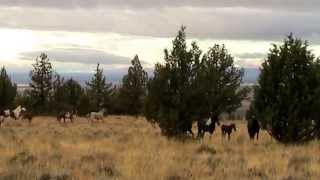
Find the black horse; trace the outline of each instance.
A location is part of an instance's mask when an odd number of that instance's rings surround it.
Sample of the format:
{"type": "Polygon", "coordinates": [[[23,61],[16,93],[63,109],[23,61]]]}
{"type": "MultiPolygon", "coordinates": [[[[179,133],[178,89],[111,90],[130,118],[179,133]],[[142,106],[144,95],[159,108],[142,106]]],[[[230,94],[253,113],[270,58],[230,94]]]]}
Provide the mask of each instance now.
{"type": "Polygon", "coordinates": [[[236,125],[233,123],[229,124],[231,125],[222,125],[221,127],[222,137],[225,137],[226,134],[228,134],[228,140],[230,140],[231,133],[234,131],[236,131],[236,125]]]}
{"type": "Polygon", "coordinates": [[[203,138],[205,133],[207,132],[210,134],[210,138],[211,137],[215,129],[216,125],[216,123],[219,127],[220,123],[218,118],[214,118],[212,115],[210,118],[203,118],[197,121],[199,122],[197,122],[198,128],[198,138],[203,138]]]}
{"type": "Polygon", "coordinates": [[[259,122],[255,119],[251,119],[253,120],[248,120],[248,122],[247,127],[250,139],[254,140],[254,139],[256,135],[257,140],[259,139],[259,135],[260,127],[259,122]]]}

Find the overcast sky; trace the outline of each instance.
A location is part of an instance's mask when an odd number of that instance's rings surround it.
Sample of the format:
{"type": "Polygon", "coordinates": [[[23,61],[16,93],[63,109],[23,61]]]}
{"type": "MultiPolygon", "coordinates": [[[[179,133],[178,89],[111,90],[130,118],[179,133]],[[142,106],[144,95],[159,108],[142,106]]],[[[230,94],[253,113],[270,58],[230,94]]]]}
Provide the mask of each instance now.
{"type": "Polygon", "coordinates": [[[224,0],[163,0],[159,1],[153,0],[35,0],[0,0],[0,65],[5,65],[9,71],[28,71],[34,59],[42,52],[46,52],[57,70],[61,72],[90,72],[98,61],[107,69],[126,68],[136,53],[147,67],[153,67],[154,63],[163,61],[163,48],[170,48],[171,41],[182,24],[187,26],[187,35],[191,41],[196,40],[202,49],[206,50],[215,43],[224,43],[235,58],[238,66],[245,67],[258,67],[265,56],[272,43],[278,43],[290,32],[299,37],[310,41],[311,47],[316,55],[320,55],[320,10],[320,0],[224,0]]]}

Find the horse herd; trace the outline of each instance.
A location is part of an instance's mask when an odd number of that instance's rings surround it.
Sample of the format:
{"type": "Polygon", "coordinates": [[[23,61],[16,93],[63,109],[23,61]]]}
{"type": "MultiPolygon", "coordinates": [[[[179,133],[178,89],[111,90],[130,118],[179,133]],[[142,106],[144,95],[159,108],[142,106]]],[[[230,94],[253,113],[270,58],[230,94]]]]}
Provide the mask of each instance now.
{"type": "MultiPolygon", "coordinates": [[[[0,110],[0,127],[1,127],[5,120],[11,118],[15,120],[28,120],[29,123],[31,123],[34,116],[34,114],[28,111],[27,110],[26,108],[19,105],[18,107],[12,110],[8,109],[2,110],[0,110]]],[[[67,123],[67,122],[69,119],[72,124],[77,116],[77,111],[75,110],[69,110],[67,111],[63,111],[59,113],[58,112],[57,118],[56,120],[61,123],[67,123]]],[[[91,112],[86,115],[87,118],[89,122],[102,121],[103,121],[104,113],[105,113],[105,109],[103,109],[98,112],[91,112]]]]}
{"type": "MultiPolygon", "coordinates": [[[[16,120],[21,119],[21,120],[26,119],[30,124],[34,116],[31,112],[28,112],[26,108],[19,105],[18,107],[12,110],[7,109],[5,110],[0,110],[0,128],[4,122],[6,118],[12,118],[16,120]]],[[[210,118],[203,118],[197,122],[198,130],[198,138],[203,138],[206,132],[210,134],[210,138],[211,137],[216,127],[216,125],[220,126],[219,118],[208,117],[210,118]]],[[[69,111],[64,111],[59,113],[56,120],[61,123],[67,123],[68,118],[72,124],[77,116],[77,110],[71,110],[69,111]]],[[[248,132],[250,139],[254,139],[256,137],[258,141],[259,136],[260,126],[257,120],[249,121],[247,127],[248,128],[248,132]]],[[[228,135],[228,139],[230,140],[231,134],[237,130],[235,123],[225,124],[221,125],[222,138],[228,135]]],[[[96,122],[103,121],[105,109],[101,109],[100,111],[96,112],[91,112],[86,115],[89,122],[96,122]]],[[[192,131],[192,127],[189,127],[187,131],[194,135],[192,131]]]]}
{"type": "MultiPolygon", "coordinates": [[[[216,125],[220,126],[220,123],[218,118],[214,118],[208,117],[210,118],[204,118],[197,122],[198,130],[198,138],[203,138],[206,132],[210,134],[210,139],[216,127],[216,125]]],[[[256,120],[254,120],[249,122],[248,121],[247,128],[250,139],[252,139],[252,140],[256,137],[258,141],[259,137],[259,135],[260,127],[259,122],[256,120]]],[[[225,124],[221,125],[221,132],[223,139],[227,134],[228,136],[228,140],[230,140],[232,132],[236,132],[237,131],[236,124],[232,123],[230,124],[225,124]]],[[[191,129],[187,130],[193,135],[193,133],[191,129]]]]}

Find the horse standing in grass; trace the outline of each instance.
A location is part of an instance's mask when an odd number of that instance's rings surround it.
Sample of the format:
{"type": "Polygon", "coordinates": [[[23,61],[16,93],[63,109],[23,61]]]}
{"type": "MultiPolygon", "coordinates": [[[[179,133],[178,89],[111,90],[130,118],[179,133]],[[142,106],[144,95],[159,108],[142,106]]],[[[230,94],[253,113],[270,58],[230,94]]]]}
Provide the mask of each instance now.
{"type": "Polygon", "coordinates": [[[59,113],[57,117],[57,121],[61,123],[64,122],[62,123],[66,123],[66,120],[69,119],[70,119],[70,120],[72,124],[76,116],[76,114],[77,114],[75,110],[71,110],[73,111],[67,111],[59,113]]]}
{"type": "Polygon", "coordinates": [[[253,120],[248,120],[247,128],[248,130],[249,136],[252,141],[253,139],[254,141],[255,135],[257,140],[259,139],[259,135],[260,127],[259,122],[255,119],[251,119],[253,120]]]}
{"type": "Polygon", "coordinates": [[[219,127],[220,123],[218,118],[208,117],[210,118],[204,118],[200,119],[197,123],[198,127],[198,139],[199,137],[203,138],[206,131],[207,132],[210,134],[210,138],[211,138],[216,126],[216,123],[219,127]]]}
{"type": "Polygon", "coordinates": [[[103,109],[98,112],[90,112],[87,116],[87,117],[89,121],[89,122],[93,122],[95,120],[99,121],[103,121],[105,110],[106,109],[103,109]]]}
{"type": "Polygon", "coordinates": [[[26,119],[27,121],[28,119],[29,125],[31,123],[34,116],[33,113],[29,112],[22,112],[21,117],[22,120],[26,119]]]}
{"type": "Polygon", "coordinates": [[[236,131],[236,125],[233,123],[229,125],[222,125],[221,127],[222,137],[225,137],[226,134],[228,134],[228,140],[230,140],[230,138],[232,131],[236,131]]]}

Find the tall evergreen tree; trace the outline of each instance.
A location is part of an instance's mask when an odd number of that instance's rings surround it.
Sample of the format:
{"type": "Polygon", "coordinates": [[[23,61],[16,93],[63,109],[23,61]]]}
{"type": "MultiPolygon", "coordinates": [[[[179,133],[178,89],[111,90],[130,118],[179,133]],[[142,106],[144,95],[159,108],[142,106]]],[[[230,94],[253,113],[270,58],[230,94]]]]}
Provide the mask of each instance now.
{"type": "Polygon", "coordinates": [[[52,92],[52,88],[53,70],[51,63],[46,54],[42,53],[39,57],[36,58],[36,61],[34,65],[33,63],[33,69],[30,73],[31,80],[30,87],[32,88],[31,93],[31,95],[35,102],[34,106],[38,111],[43,112],[47,111],[50,97],[52,92]]]}
{"type": "Polygon", "coordinates": [[[10,78],[7,73],[5,67],[2,67],[0,71],[0,109],[11,108],[13,104],[14,99],[16,96],[17,92],[17,88],[16,84],[12,83],[10,78]]]}
{"type": "Polygon", "coordinates": [[[320,67],[314,56],[308,48],[308,43],[299,39],[295,39],[291,34],[286,38],[281,46],[274,45],[262,65],[261,73],[255,91],[255,95],[253,105],[255,114],[260,122],[263,128],[268,129],[274,138],[281,142],[290,143],[305,141],[315,138],[320,131],[320,115],[319,111],[320,105],[320,67]]]}
{"type": "Polygon", "coordinates": [[[182,27],[177,36],[173,42],[173,47],[171,51],[165,50],[165,64],[156,64],[154,72],[154,77],[149,80],[148,85],[148,93],[146,103],[146,115],[147,119],[153,122],[158,123],[163,133],[170,136],[179,135],[191,130],[193,121],[208,117],[218,119],[219,115],[224,112],[230,112],[239,107],[241,102],[246,96],[248,90],[239,88],[242,81],[243,71],[235,67],[233,59],[224,46],[215,45],[201,58],[202,52],[195,42],[188,51],[186,42],[185,27],[182,27]]]}
{"type": "Polygon", "coordinates": [[[197,104],[199,114],[203,114],[205,116],[211,114],[212,118],[217,120],[222,113],[226,112],[230,113],[237,109],[241,104],[242,100],[246,97],[249,90],[248,88],[240,88],[241,82],[242,84],[243,70],[235,67],[233,58],[228,52],[224,45],[214,45],[203,57],[200,64],[196,70],[196,81],[194,89],[195,95],[199,99],[201,104],[197,104]]]}
{"type": "MultiPolygon", "coordinates": [[[[163,133],[169,136],[174,136],[183,134],[191,128],[193,120],[192,117],[193,108],[191,103],[192,99],[192,74],[194,61],[193,57],[195,57],[192,52],[198,52],[194,50],[187,51],[185,27],[182,27],[179,31],[177,36],[172,43],[173,47],[171,51],[167,50],[164,51],[165,55],[165,64],[156,64],[154,72],[154,76],[150,81],[148,85],[148,99],[146,105],[146,117],[150,120],[154,121],[158,123],[163,133]]],[[[198,47],[196,45],[192,48],[198,47]]]]}
{"type": "Polygon", "coordinates": [[[103,74],[103,70],[104,69],[100,68],[100,64],[97,64],[97,66],[94,74],[92,78],[89,82],[86,82],[88,93],[90,97],[95,110],[99,110],[102,108],[109,108],[110,104],[110,101],[112,93],[112,83],[108,83],[107,84],[105,75],[103,74]]]}
{"type": "Polygon", "coordinates": [[[144,100],[146,93],[146,86],[148,78],[147,72],[144,70],[141,64],[138,56],[136,55],[132,61],[131,60],[131,65],[128,70],[128,74],[123,77],[122,82],[122,86],[120,90],[120,99],[122,108],[124,112],[129,114],[136,115],[142,113],[144,100]]]}
{"type": "Polygon", "coordinates": [[[59,112],[65,109],[63,102],[64,100],[64,93],[65,93],[63,88],[62,87],[64,83],[64,78],[59,75],[60,74],[55,74],[55,77],[53,83],[53,94],[51,102],[52,106],[52,108],[59,112]]]}

